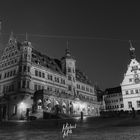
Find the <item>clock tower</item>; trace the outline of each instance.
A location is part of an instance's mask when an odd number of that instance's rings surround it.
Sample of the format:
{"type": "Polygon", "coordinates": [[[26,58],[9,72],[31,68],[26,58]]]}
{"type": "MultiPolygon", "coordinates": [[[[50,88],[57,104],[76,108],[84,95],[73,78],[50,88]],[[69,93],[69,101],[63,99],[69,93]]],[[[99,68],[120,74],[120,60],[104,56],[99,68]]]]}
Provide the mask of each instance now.
{"type": "Polygon", "coordinates": [[[132,110],[132,106],[133,108],[134,106],[135,110],[139,110],[140,108],[139,104],[140,102],[140,64],[136,59],[135,49],[132,45],[131,41],[129,41],[130,45],[129,53],[130,55],[131,61],[130,59],[130,64],[128,66],[126,73],[124,74],[124,78],[121,84],[123,98],[124,106],[124,110],[132,110]]]}
{"type": "Polygon", "coordinates": [[[67,48],[65,52],[65,56],[61,59],[62,65],[62,69],[64,73],[65,73],[68,80],[67,79],[68,91],[70,94],[76,94],[75,88],[76,90],[76,72],[75,68],[76,70],[75,65],[76,61],[71,55],[70,51],[68,47],[68,41],[67,43],[67,48]]]}

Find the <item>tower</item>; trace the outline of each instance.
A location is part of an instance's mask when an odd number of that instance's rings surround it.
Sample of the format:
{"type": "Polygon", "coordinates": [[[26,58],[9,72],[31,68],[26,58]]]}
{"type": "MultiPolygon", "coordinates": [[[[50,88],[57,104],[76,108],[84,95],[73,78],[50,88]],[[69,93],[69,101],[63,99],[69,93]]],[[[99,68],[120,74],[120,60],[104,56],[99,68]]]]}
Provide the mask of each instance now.
{"type": "Polygon", "coordinates": [[[140,98],[138,93],[140,93],[140,64],[136,59],[135,49],[132,45],[131,41],[129,41],[130,45],[129,54],[131,59],[126,72],[124,75],[124,78],[121,84],[123,100],[124,104],[124,110],[131,110],[132,107],[134,107],[137,111],[140,107],[139,102],[140,104],[140,98]]]}
{"type": "Polygon", "coordinates": [[[19,82],[20,86],[19,87],[21,88],[18,88],[26,93],[26,94],[30,94],[30,88],[31,74],[30,72],[31,68],[31,59],[32,47],[31,42],[28,41],[27,36],[27,32],[26,34],[26,38],[24,42],[22,43],[21,52],[21,56],[19,66],[19,82]]]}
{"type": "Polygon", "coordinates": [[[76,61],[73,57],[72,58],[69,48],[68,40],[67,43],[67,47],[65,51],[65,55],[62,59],[61,61],[62,63],[62,69],[64,73],[65,73],[68,80],[67,84],[68,82],[68,92],[69,92],[73,94],[75,94],[76,82],[76,69],[75,71],[76,67],[75,65],[76,61]]]}
{"type": "Polygon", "coordinates": [[[130,47],[129,52],[131,60],[136,58],[135,49],[132,45],[131,39],[130,41],[129,39],[130,47]]]}

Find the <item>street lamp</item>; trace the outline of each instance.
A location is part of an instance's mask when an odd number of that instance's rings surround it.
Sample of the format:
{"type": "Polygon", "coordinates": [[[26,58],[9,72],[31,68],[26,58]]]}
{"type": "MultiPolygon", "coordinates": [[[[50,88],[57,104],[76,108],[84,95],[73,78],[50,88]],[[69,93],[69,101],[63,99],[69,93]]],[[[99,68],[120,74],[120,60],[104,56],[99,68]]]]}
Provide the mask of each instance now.
{"type": "Polygon", "coordinates": [[[23,116],[21,115],[23,115],[23,111],[27,110],[26,109],[26,104],[23,102],[22,101],[19,105],[19,109],[21,116],[21,120],[23,116]]]}

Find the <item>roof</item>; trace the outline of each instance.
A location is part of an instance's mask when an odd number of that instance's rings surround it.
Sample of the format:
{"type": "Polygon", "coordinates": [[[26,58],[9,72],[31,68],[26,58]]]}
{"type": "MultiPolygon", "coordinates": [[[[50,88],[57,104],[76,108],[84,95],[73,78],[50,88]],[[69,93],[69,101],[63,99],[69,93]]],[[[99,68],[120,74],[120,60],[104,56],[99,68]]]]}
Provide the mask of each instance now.
{"type": "Polygon", "coordinates": [[[108,87],[105,91],[105,94],[110,94],[119,93],[123,92],[121,90],[121,86],[117,86],[119,87],[109,88],[108,87]]]}
{"type": "Polygon", "coordinates": [[[57,72],[61,74],[65,74],[62,72],[61,65],[61,64],[60,60],[51,58],[46,55],[42,54],[38,51],[34,49],[32,51],[32,61],[36,63],[40,63],[39,64],[48,68],[52,70],[53,71],[57,72]]]}
{"type": "MultiPolygon", "coordinates": [[[[54,58],[50,58],[49,56],[42,54],[38,51],[33,48],[32,53],[32,61],[36,62],[34,63],[39,63],[39,64],[48,68],[52,70],[53,71],[57,72],[61,74],[64,74],[65,76],[65,72],[63,71],[62,70],[62,65],[61,60],[54,58]]],[[[77,80],[86,84],[92,85],[92,84],[89,80],[87,76],[82,72],[80,70],[76,69],[76,80],[77,80]]]]}
{"type": "Polygon", "coordinates": [[[88,79],[87,75],[86,75],[78,69],[76,69],[76,80],[77,80],[86,84],[92,85],[91,81],[88,79]]]}

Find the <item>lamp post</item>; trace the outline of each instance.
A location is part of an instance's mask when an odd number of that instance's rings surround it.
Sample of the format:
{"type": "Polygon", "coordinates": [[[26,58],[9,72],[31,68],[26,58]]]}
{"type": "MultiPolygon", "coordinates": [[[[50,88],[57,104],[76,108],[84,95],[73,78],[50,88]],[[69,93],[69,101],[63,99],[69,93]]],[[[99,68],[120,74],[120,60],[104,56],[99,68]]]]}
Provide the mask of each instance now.
{"type": "Polygon", "coordinates": [[[23,111],[27,110],[26,109],[26,104],[24,102],[20,102],[19,107],[20,114],[21,116],[21,120],[23,116],[21,115],[23,115],[23,111]]]}

